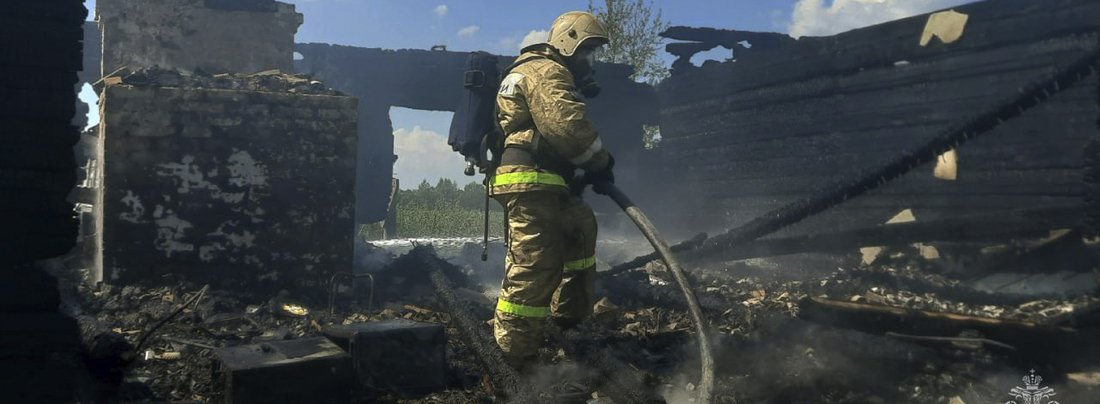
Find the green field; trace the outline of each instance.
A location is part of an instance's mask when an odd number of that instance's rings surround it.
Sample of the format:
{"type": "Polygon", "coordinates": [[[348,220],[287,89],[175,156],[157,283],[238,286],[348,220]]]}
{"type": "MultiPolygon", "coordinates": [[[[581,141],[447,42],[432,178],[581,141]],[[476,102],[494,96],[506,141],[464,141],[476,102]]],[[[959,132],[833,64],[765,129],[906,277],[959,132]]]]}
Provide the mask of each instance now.
{"type": "MultiPolygon", "coordinates": [[[[460,189],[454,181],[442,179],[434,186],[424,181],[415,189],[399,191],[397,195],[396,217],[397,221],[397,237],[404,238],[480,237],[484,230],[484,214],[485,192],[481,184],[472,182],[460,189]]],[[[497,237],[503,236],[503,211],[496,201],[489,201],[490,207],[489,229],[490,236],[497,237]]],[[[383,235],[381,222],[364,225],[360,230],[360,235],[368,240],[380,240],[383,235]]]]}

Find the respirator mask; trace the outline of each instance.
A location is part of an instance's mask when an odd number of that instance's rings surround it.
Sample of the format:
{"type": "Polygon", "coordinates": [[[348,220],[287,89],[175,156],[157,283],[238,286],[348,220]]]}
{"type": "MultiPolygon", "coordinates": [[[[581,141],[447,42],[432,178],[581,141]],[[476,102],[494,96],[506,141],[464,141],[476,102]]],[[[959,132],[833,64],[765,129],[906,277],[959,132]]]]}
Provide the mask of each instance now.
{"type": "Polygon", "coordinates": [[[595,77],[594,65],[596,60],[596,51],[600,48],[596,47],[579,48],[574,56],[575,62],[574,74],[577,79],[575,80],[578,91],[588,99],[596,98],[599,94],[601,89],[595,77]]]}

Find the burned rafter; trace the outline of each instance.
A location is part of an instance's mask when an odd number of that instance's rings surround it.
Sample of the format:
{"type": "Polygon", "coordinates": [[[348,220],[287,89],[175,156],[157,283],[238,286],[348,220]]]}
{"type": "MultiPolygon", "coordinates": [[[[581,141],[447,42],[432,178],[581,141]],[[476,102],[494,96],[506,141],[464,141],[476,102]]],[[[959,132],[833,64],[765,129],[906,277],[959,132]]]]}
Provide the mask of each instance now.
{"type": "Polygon", "coordinates": [[[759,50],[776,48],[794,43],[796,40],[785,34],[766,32],[759,32],[710,28],[701,28],[682,26],[674,26],[660,33],[661,37],[675,40],[690,41],[688,42],[670,43],[665,46],[666,51],[678,57],[673,64],[674,70],[690,67],[690,59],[697,53],[707,51],[720,46],[731,51],[735,50],[739,51],[748,49],[759,50]]]}
{"type": "Polygon", "coordinates": [[[752,49],[767,49],[787,45],[797,41],[786,34],[770,32],[760,32],[711,28],[707,27],[701,28],[682,26],[673,26],[661,33],[661,37],[678,40],[710,43],[732,49],[736,47],[747,48],[742,42],[747,42],[752,49]]]}

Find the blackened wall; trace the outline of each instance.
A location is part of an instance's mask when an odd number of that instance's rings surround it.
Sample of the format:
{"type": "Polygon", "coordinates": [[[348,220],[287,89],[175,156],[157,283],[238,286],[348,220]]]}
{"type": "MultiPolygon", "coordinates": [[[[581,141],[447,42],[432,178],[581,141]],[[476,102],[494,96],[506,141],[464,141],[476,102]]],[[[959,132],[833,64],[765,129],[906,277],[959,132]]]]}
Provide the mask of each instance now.
{"type": "Polygon", "coordinates": [[[78,133],[71,120],[75,113],[75,95],[73,91],[82,62],[81,55],[82,23],[85,12],[78,2],[59,6],[55,16],[50,7],[27,1],[16,1],[12,13],[20,13],[6,18],[0,29],[0,44],[3,50],[0,60],[0,87],[4,93],[0,106],[0,117],[5,135],[0,150],[0,210],[4,216],[4,231],[0,233],[0,263],[21,262],[55,256],[68,251],[72,247],[75,224],[72,218],[72,207],[64,201],[75,182],[75,165],[71,148],[78,138],[78,133]]]}
{"type": "MultiPolygon", "coordinates": [[[[389,119],[389,109],[395,106],[423,110],[454,111],[461,95],[464,66],[468,53],[462,52],[412,50],[389,50],[321,44],[299,44],[296,49],[305,58],[296,62],[297,72],[313,75],[331,87],[360,98],[360,151],[357,187],[359,223],[381,221],[385,215],[393,169],[393,129],[389,119]]],[[[637,180],[634,169],[640,162],[643,124],[656,124],[657,112],[656,95],[652,87],[629,80],[631,72],[629,66],[601,64],[596,67],[603,91],[599,97],[589,102],[589,115],[600,132],[605,146],[614,153],[620,166],[620,180],[628,184],[637,180]]],[[[510,64],[511,58],[501,57],[502,64],[510,64]]],[[[463,167],[455,167],[457,173],[463,167]]]]}
{"type": "Polygon", "coordinates": [[[248,287],[248,291],[259,293],[319,285],[335,272],[351,270],[354,229],[354,177],[356,138],[356,100],[352,97],[271,92],[122,85],[106,86],[100,103],[103,119],[99,133],[102,198],[96,205],[99,222],[101,265],[104,280],[113,283],[158,283],[180,278],[226,288],[248,287]]]}
{"type": "Polygon", "coordinates": [[[190,71],[201,70],[207,73],[253,73],[270,69],[291,70],[294,36],[304,19],[293,5],[269,0],[100,0],[97,4],[97,17],[102,28],[103,49],[102,72],[109,74],[120,68],[135,70],[152,67],[190,71]]]}
{"type": "MultiPolygon", "coordinates": [[[[954,9],[968,17],[962,37],[950,44],[936,38],[920,45],[930,15],[922,15],[824,38],[804,38],[788,46],[740,55],[737,61],[691,69],[675,75],[660,86],[663,143],[657,152],[664,164],[655,164],[664,184],[679,185],[688,207],[666,211],[664,221],[700,228],[730,227],[805,196],[920,144],[950,124],[990,107],[1098,46],[1096,31],[1100,26],[1100,2],[1079,0],[998,0],[971,4],[954,9]]],[[[1084,146],[1100,137],[1095,122],[1097,112],[1096,76],[958,149],[958,179],[951,181],[935,178],[932,165],[924,166],[868,195],[846,203],[805,223],[807,227],[841,227],[860,222],[881,222],[903,208],[913,208],[918,219],[1023,208],[1083,205],[1086,188],[1084,146]]]]}
{"type": "Polygon", "coordinates": [[[64,201],[75,182],[75,166],[72,149],[79,132],[70,124],[75,111],[74,87],[81,64],[82,25],[87,13],[80,1],[11,0],[4,3],[4,11],[0,16],[0,90],[4,94],[0,101],[0,216],[0,277],[0,392],[8,402],[70,402],[73,397],[80,339],[75,320],[58,313],[59,297],[56,280],[36,268],[30,261],[61,255],[73,246],[77,234],[72,206],[64,201]]]}

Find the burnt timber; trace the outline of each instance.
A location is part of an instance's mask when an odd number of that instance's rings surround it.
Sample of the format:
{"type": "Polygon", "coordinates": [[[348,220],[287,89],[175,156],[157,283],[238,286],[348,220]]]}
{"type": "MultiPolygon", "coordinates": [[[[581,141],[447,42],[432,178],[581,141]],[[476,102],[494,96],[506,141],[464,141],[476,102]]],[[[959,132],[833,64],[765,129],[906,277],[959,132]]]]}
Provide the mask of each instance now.
{"type": "MultiPolygon", "coordinates": [[[[736,61],[682,70],[660,85],[662,139],[656,173],[666,183],[693,196],[684,208],[667,211],[666,222],[688,223],[691,228],[710,230],[738,225],[786,204],[824,191],[829,186],[925,143],[949,125],[987,108],[1097,48],[1100,3],[1078,0],[1036,2],[1005,0],[980,2],[953,9],[969,17],[962,37],[949,44],[934,38],[923,47],[920,40],[930,15],[922,15],[827,37],[805,37],[791,43],[739,53],[736,61]]],[[[1097,78],[1092,76],[978,139],[958,147],[958,178],[948,181],[935,177],[930,163],[859,198],[812,217],[786,231],[796,233],[813,233],[881,223],[899,211],[910,207],[919,220],[1034,208],[1062,208],[1088,212],[1086,194],[1095,187],[1095,176],[1086,176],[1086,169],[1094,159],[1086,147],[1097,140],[1097,78]]],[[[694,30],[676,37],[713,42],[694,30]]],[[[1085,223],[1086,213],[1073,223],[1085,223]]]]}

